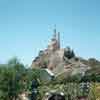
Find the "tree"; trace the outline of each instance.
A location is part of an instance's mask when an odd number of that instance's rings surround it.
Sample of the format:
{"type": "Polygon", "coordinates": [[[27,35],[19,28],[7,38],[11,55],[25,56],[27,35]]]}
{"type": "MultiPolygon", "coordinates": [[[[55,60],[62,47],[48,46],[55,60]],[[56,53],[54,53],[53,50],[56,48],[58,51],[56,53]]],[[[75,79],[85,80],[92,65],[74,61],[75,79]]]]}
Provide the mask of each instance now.
{"type": "Polygon", "coordinates": [[[24,65],[20,63],[17,59],[12,59],[7,63],[9,64],[5,64],[5,68],[2,64],[1,66],[0,69],[0,99],[3,100],[12,100],[17,98],[19,93],[20,93],[24,90],[24,86],[22,78],[22,75],[25,70],[24,65]]]}
{"type": "Polygon", "coordinates": [[[64,56],[68,58],[68,59],[72,59],[71,58],[75,57],[75,55],[74,51],[69,48],[71,47],[66,47],[64,52],[64,56]]]}

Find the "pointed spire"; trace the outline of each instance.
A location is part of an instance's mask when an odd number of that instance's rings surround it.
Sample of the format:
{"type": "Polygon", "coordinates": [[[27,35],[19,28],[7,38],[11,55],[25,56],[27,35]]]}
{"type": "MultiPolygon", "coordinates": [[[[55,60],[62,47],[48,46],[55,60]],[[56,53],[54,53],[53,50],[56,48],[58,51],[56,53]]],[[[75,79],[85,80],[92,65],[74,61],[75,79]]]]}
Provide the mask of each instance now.
{"type": "Polygon", "coordinates": [[[60,48],[60,32],[57,32],[56,29],[56,25],[54,25],[54,31],[53,40],[54,38],[57,42],[57,46],[59,50],[60,48]]]}
{"type": "Polygon", "coordinates": [[[54,28],[53,32],[54,30],[53,37],[51,39],[49,46],[48,46],[50,50],[56,50],[60,49],[60,32],[56,32],[56,26],[55,24],[54,28]]]}
{"type": "Polygon", "coordinates": [[[60,50],[60,32],[58,32],[57,36],[58,40],[57,38],[58,42],[58,47],[60,50]]]}
{"type": "Polygon", "coordinates": [[[56,23],[54,26],[54,34],[56,34],[56,23]]]}
{"type": "Polygon", "coordinates": [[[53,29],[54,33],[53,38],[56,39],[57,39],[56,29],[56,25],[54,25],[54,31],[53,29]]]}

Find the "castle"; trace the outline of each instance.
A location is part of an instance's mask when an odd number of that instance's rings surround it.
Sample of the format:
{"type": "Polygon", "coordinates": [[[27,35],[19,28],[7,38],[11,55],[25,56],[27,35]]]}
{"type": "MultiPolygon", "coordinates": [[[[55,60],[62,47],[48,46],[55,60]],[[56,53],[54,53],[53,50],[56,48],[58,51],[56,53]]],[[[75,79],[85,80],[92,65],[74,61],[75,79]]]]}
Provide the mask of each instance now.
{"type": "Polygon", "coordinates": [[[32,64],[32,68],[38,68],[47,69],[51,71],[55,74],[63,73],[65,72],[69,73],[67,72],[75,73],[80,72],[78,73],[83,73],[88,69],[87,65],[83,64],[80,60],[80,58],[76,57],[74,52],[70,47],[62,48],[61,49],[60,40],[60,33],[55,31],[57,30],[55,29],[54,28],[53,38],[52,36],[51,40],[48,45],[46,49],[45,50],[41,50],[38,55],[33,61],[32,64]]]}
{"type": "Polygon", "coordinates": [[[38,66],[43,68],[47,68],[46,67],[50,69],[51,70],[57,65],[55,63],[59,62],[59,60],[60,62],[63,57],[64,51],[64,49],[61,49],[60,46],[60,32],[56,32],[56,28],[54,29],[53,38],[52,36],[51,40],[48,45],[46,49],[42,51],[39,52],[39,56],[34,59],[36,60],[34,60],[32,65],[34,65],[32,67],[38,66]]]}

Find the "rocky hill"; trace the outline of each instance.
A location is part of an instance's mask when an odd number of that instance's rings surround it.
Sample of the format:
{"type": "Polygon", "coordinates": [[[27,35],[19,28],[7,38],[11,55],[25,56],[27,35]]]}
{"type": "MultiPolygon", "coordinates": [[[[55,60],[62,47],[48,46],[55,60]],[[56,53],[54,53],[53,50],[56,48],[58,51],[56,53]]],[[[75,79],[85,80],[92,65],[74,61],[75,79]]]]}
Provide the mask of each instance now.
{"type": "Polygon", "coordinates": [[[55,76],[58,76],[64,74],[65,78],[68,75],[80,74],[83,75],[89,70],[90,70],[94,67],[96,66],[97,67],[100,69],[100,62],[96,60],[93,58],[86,60],[82,58],[78,57],[77,58],[74,52],[70,47],[62,48],[61,49],[60,42],[60,35],[59,31],[57,34],[56,29],[54,29],[54,34],[49,44],[48,45],[47,49],[43,50],[40,51],[38,56],[34,59],[31,66],[32,66],[32,68],[48,69],[49,70],[53,73],[54,73],[55,76]]]}

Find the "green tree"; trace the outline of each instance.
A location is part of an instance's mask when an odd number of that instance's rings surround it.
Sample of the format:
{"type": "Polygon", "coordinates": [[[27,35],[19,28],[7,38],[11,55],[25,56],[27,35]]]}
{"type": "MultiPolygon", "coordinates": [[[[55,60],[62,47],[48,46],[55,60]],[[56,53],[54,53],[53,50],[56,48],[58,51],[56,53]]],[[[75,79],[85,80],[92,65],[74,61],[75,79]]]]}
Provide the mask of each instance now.
{"type": "Polygon", "coordinates": [[[25,71],[24,65],[20,63],[17,59],[12,59],[7,63],[9,64],[1,65],[0,68],[0,100],[12,100],[17,98],[18,94],[22,92],[24,88],[23,79],[22,81],[22,76],[25,71]]]}

